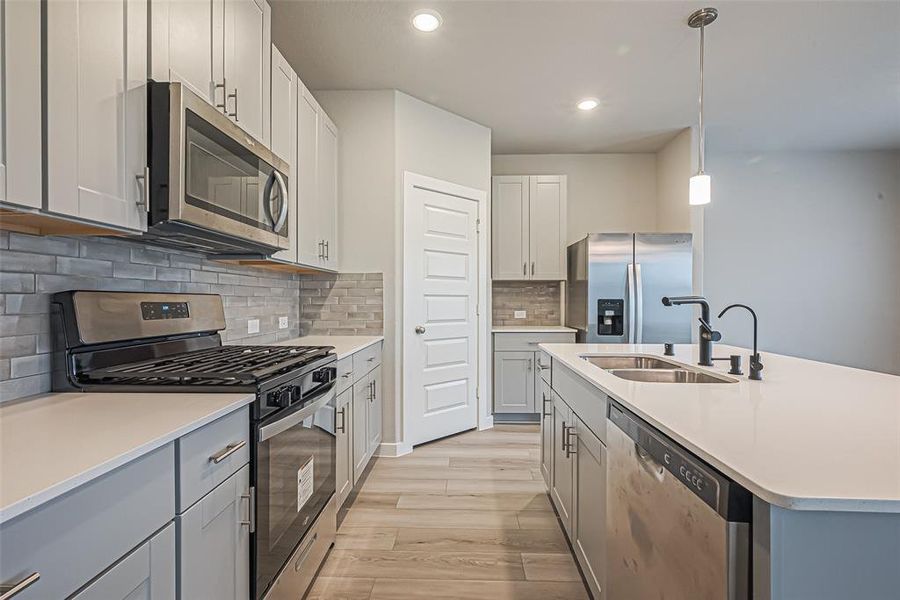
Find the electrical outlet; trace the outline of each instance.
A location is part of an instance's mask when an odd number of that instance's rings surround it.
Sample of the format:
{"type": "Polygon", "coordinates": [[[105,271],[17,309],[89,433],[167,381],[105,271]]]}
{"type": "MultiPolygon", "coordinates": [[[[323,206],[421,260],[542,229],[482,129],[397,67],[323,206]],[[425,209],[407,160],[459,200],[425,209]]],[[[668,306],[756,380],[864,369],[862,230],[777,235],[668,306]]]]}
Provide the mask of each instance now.
{"type": "Polygon", "coordinates": [[[525,310],[518,310],[514,311],[514,318],[517,319],[523,319],[527,318],[527,314],[525,310]]]}
{"type": "Polygon", "coordinates": [[[287,329],[289,325],[288,317],[286,316],[282,316],[280,317],[279,318],[279,329],[287,329]]]}
{"type": "Polygon", "coordinates": [[[260,329],[260,323],[259,319],[250,319],[247,323],[247,333],[250,334],[259,333],[260,329]]]}

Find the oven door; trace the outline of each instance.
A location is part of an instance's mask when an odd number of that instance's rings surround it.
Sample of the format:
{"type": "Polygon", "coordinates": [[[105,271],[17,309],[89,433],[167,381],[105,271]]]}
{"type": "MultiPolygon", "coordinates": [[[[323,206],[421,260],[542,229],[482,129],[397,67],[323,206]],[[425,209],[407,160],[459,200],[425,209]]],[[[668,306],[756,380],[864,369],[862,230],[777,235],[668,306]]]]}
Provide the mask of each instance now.
{"type": "Polygon", "coordinates": [[[278,413],[254,426],[256,445],[255,461],[256,509],[256,528],[253,545],[255,598],[262,597],[335,492],[335,457],[336,449],[335,420],[336,388],[333,383],[304,406],[285,415],[278,413]]]}
{"type": "Polygon", "coordinates": [[[248,135],[219,110],[177,83],[162,84],[154,83],[151,87],[151,222],[155,225],[176,223],[246,242],[247,248],[268,247],[272,251],[289,246],[288,223],[290,218],[288,165],[263,145],[248,135]],[[155,107],[167,100],[165,113],[161,116],[155,107]],[[167,168],[164,173],[160,168],[163,163],[167,168]]]}

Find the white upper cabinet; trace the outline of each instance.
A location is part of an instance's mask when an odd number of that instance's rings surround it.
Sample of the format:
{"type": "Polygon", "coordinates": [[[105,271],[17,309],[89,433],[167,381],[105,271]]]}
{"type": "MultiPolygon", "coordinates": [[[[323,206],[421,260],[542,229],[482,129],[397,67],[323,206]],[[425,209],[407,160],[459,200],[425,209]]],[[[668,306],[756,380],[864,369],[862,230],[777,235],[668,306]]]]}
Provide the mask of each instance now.
{"type": "Polygon", "coordinates": [[[274,254],[273,258],[294,263],[298,261],[297,246],[297,193],[298,173],[296,156],[297,150],[297,98],[298,90],[296,74],[289,64],[276,47],[272,46],[271,71],[271,116],[270,147],[272,151],[290,165],[290,171],[288,179],[289,199],[289,248],[274,254]]]}
{"type": "Polygon", "coordinates": [[[497,176],[492,178],[492,271],[494,279],[511,280],[528,278],[528,247],[529,217],[528,198],[529,192],[528,177],[512,176],[497,176]]]}
{"type": "Polygon", "coordinates": [[[145,0],[111,0],[104,2],[50,2],[46,4],[47,34],[47,125],[48,211],[126,229],[140,231],[146,230],[147,215],[144,200],[144,183],[147,141],[146,86],[148,67],[148,6],[145,0]]]}
{"type": "Polygon", "coordinates": [[[224,0],[225,6],[224,64],[226,96],[225,111],[250,135],[268,145],[269,99],[268,83],[270,71],[271,25],[270,9],[266,0],[224,0]]]}
{"type": "Polygon", "coordinates": [[[336,126],[323,112],[319,121],[320,128],[317,147],[318,151],[317,167],[318,173],[317,182],[319,190],[319,228],[323,241],[324,251],[323,266],[328,269],[337,270],[338,264],[337,225],[338,175],[338,132],[336,126]]]}
{"type": "Polygon", "coordinates": [[[0,67],[0,104],[4,113],[0,117],[0,202],[35,208],[42,206],[41,104],[41,5],[37,2],[4,2],[2,9],[5,13],[0,34],[0,57],[3,63],[0,67]]]}
{"type": "Polygon", "coordinates": [[[269,94],[271,43],[271,16],[269,4],[264,0],[152,0],[152,54],[151,77],[157,81],[179,81],[214,105],[239,124],[249,135],[269,145],[269,94]]]}
{"type": "Polygon", "coordinates": [[[529,240],[530,258],[529,273],[532,280],[566,280],[565,260],[566,244],[566,176],[531,176],[530,181],[530,191],[529,196],[530,218],[529,240]]]}
{"type": "Polygon", "coordinates": [[[562,280],[566,278],[565,263],[567,181],[564,175],[546,176],[493,176],[492,195],[492,278],[499,280],[562,280]]]}
{"type": "Polygon", "coordinates": [[[297,126],[298,130],[297,172],[298,206],[298,263],[322,269],[338,270],[337,225],[338,176],[338,130],[306,87],[299,81],[297,126]]]}

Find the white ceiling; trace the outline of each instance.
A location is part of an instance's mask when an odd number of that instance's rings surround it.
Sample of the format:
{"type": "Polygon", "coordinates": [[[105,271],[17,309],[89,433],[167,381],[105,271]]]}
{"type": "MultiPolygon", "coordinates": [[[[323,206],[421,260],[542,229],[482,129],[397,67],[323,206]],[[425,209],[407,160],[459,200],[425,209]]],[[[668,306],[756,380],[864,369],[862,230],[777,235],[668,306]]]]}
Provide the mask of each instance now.
{"type": "MultiPolygon", "coordinates": [[[[273,40],[311,89],[397,89],[493,128],[493,153],[636,152],[657,150],[680,129],[696,123],[699,37],[684,21],[702,2],[579,2],[483,1],[384,2],[272,0],[273,40]],[[416,8],[434,8],[443,15],[443,27],[430,35],[413,30],[408,21],[416,8]],[[575,109],[576,100],[590,96],[599,98],[603,106],[587,114],[575,109]]],[[[900,148],[900,2],[775,2],[716,0],[720,18],[707,29],[706,98],[708,147],[750,150],[900,148]]]]}

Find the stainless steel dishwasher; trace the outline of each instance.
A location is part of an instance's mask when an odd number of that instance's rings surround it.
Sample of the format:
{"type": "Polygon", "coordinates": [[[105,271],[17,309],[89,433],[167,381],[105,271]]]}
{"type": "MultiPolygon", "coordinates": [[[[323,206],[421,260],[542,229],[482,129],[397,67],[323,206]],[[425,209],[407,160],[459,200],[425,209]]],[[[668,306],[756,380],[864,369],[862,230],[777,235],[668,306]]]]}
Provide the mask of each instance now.
{"type": "Polygon", "coordinates": [[[750,526],[752,505],[750,492],[717,471],[616,403],[610,401],[608,411],[607,538],[607,600],[746,600],[750,598],[750,526]]]}

